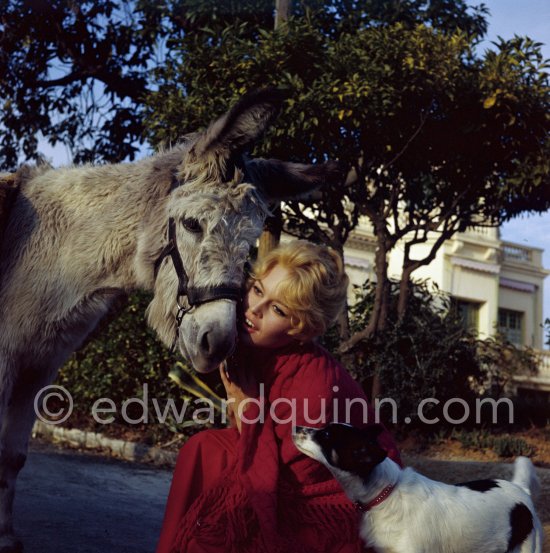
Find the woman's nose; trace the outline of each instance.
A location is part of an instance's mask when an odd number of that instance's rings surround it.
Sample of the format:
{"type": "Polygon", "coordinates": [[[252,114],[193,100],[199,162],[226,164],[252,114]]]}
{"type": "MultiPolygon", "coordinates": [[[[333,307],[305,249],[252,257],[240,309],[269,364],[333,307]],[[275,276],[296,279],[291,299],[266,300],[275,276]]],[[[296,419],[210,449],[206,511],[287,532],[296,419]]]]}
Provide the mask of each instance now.
{"type": "Polygon", "coordinates": [[[261,300],[256,303],[251,305],[250,307],[253,314],[259,317],[261,317],[263,309],[262,304],[263,306],[263,302],[261,300]]]}

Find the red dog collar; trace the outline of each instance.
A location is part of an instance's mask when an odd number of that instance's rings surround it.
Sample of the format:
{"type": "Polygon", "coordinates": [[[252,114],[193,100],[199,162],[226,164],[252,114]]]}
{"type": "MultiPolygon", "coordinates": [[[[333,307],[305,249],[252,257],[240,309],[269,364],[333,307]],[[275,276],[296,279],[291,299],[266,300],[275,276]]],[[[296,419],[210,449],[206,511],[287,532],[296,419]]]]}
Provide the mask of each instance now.
{"type": "Polygon", "coordinates": [[[382,491],[379,495],[370,502],[366,504],[360,501],[354,502],[355,508],[362,512],[366,512],[370,510],[384,501],[392,492],[395,488],[395,485],[390,485],[385,488],[382,491]]]}

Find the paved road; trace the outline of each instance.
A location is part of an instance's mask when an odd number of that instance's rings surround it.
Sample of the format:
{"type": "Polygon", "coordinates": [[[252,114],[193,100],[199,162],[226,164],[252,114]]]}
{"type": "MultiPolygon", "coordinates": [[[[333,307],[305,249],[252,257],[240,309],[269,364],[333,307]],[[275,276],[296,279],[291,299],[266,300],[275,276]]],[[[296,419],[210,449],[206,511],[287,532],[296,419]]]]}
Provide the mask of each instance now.
{"type": "Polygon", "coordinates": [[[15,524],[18,535],[23,539],[26,553],[153,553],[158,536],[171,477],[171,471],[106,459],[98,456],[69,452],[47,445],[33,442],[27,462],[19,477],[15,509],[15,524]]]}
{"type": "MultiPolygon", "coordinates": [[[[16,528],[25,545],[25,553],[153,553],[160,528],[172,471],[106,459],[88,454],[80,454],[56,448],[50,445],[33,442],[27,463],[20,476],[16,501],[16,528]]],[[[438,461],[409,457],[405,461],[433,478],[453,482],[490,477],[510,478],[511,465],[487,463],[438,461]]],[[[547,533],[547,541],[544,551],[550,553],[550,469],[537,469],[543,488],[543,496],[539,504],[539,514],[547,533]]]]}

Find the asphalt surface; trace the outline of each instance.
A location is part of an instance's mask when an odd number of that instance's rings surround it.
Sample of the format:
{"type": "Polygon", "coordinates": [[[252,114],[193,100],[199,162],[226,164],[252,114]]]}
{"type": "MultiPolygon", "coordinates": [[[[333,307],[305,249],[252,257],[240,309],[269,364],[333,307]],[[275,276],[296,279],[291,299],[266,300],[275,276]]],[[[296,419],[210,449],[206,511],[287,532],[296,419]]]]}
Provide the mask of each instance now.
{"type": "Polygon", "coordinates": [[[136,464],[106,459],[102,457],[59,449],[50,445],[33,442],[26,464],[19,477],[15,504],[15,527],[18,537],[23,540],[25,553],[153,553],[159,534],[172,471],[136,464]]]}
{"type": "MultiPolygon", "coordinates": [[[[25,553],[153,553],[157,542],[172,474],[172,470],[161,469],[150,466],[107,459],[99,455],[66,450],[41,442],[33,441],[27,462],[19,477],[15,509],[15,525],[18,536],[24,541],[25,553]]],[[[442,481],[457,482],[490,477],[510,478],[511,464],[430,460],[408,456],[404,462],[413,466],[428,476],[442,481]]],[[[550,469],[538,469],[543,491],[537,508],[546,533],[544,552],[550,553],[550,469]]]]}

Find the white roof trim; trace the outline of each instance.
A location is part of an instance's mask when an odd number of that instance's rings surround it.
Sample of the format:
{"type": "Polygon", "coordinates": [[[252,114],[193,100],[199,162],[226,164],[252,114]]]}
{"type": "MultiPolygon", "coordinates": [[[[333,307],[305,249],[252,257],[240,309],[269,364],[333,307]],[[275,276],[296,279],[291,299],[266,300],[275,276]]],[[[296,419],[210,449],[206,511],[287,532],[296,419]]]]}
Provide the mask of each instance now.
{"type": "Polygon", "coordinates": [[[490,264],[454,256],[451,256],[451,262],[452,264],[472,270],[476,271],[489,273],[494,274],[500,274],[500,265],[496,264],[490,264]]]}
{"type": "Polygon", "coordinates": [[[347,255],[344,251],[344,264],[351,267],[355,267],[367,270],[371,270],[372,264],[369,260],[363,258],[347,255]]]}
{"type": "Polygon", "coordinates": [[[501,278],[499,283],[501,287],[507,288],[523,292],[532,293],[536,292],[536,285],[511,279],[505,278],[501,278]]]}

